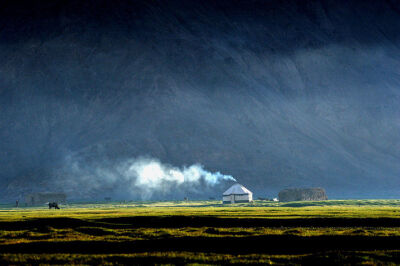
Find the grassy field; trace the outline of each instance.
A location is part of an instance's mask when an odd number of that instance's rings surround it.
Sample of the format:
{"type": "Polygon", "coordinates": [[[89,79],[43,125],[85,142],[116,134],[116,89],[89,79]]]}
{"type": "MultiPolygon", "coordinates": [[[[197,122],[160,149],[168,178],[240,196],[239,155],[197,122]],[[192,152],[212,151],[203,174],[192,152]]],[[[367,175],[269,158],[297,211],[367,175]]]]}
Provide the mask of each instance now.
{"type": "Polygon", "coordinates": [[[332,200],[316,202],[295,202],[285,203],[258,201],[248,204],[223,205],[216,201],[167,202],[88,203],[61,205],[61,210],[49,210],[46,206],[17,208],[0,204],[0,264],[93,264],[200,263],[213,264],[236,263],[278,263],[322,263],[326,264],[339,263],[373,263],[400,264],[400,200],[332,200]]]}

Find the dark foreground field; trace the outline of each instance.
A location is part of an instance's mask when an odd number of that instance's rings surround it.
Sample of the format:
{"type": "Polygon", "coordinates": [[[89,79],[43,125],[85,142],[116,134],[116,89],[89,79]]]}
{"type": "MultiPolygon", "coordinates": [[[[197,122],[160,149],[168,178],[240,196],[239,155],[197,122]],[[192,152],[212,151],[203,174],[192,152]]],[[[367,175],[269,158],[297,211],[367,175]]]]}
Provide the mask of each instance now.
{"type": "Polygon", "coordinates": [[[190,204],[176,203],[128,204],[122,205],[112,204],[72,205],[56,211],[43,208],[26,208],[20,209],[4,208],[0,210],[0,264],[35,264],[39,263],[56,264],[122,264],[169,263],[175,264],[192,263],[222,264],[227,263],[293,263],[344,264],[371,263],[400,264],[400,203],[396,201],[380,201],[336,202],[328,201],[305,205],[301,203],[294,207],[283,204],[267,204],[257,203],[252,206],[241,205],[225,207],[215,203],[190,204]]]}

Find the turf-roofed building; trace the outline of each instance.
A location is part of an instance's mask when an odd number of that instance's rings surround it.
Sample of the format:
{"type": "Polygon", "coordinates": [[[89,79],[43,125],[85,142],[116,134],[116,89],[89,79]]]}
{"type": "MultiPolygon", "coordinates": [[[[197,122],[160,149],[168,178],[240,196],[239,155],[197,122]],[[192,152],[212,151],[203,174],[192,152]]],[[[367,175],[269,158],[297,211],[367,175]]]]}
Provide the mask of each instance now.
{"type": "Polygon", "coordinates": [[[223,203],[225,204],[232,203],[236,203],[251,202],[253,199],[253,193],[246,188],[240,184],[237,183],[232,186],[227,190],[223,193],[223,203]]]}
{"type": "Polygon", "coordinates": [[[62,193],[50,192],[41,192],[39,193],[33,193],[25,195],[25,203],[28,205],[33,205],[31,206],[43,204],[50,202],[65,203],[67,198],[66,194],[62,193]]]}

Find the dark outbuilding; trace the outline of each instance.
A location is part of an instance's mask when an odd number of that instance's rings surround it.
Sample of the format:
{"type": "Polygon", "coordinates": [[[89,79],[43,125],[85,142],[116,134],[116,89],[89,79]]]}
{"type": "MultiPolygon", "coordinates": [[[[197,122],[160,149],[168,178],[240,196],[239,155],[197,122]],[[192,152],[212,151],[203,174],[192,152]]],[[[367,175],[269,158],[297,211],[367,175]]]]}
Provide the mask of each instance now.
{"type": "Polygon", "coordinates": [[[283,202],[294,201],[315,201],[326,200],[328,199],[325,190],[322,188],[292,188],[290,189],[285,189],[279,192],[278,197],[279,197],[279,201],[283,202]]]}

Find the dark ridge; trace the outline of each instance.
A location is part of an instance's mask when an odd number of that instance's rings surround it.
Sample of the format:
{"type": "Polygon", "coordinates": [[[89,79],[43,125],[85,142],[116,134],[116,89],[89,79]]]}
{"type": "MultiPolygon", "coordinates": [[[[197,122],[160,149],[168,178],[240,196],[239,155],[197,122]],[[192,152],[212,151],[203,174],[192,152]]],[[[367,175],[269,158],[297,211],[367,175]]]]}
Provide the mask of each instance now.
{"type": "Polygon", "coordinates": [[[343,1],[323,0],[315,1],[291,0],[283,2],[275,0],[263,1],[228,0],[216,1],[208,0],[199,2],[191,1],[184,3],[174,0],[149,2],[144,0],[118,0],[114,1],[102,0],[81,1],[77,0],[34,0],[9,0],[0,2],[0,41],[10,43],[27,41],[33,38],[43,42],[71,33],[76,34],[92,31],[93,35],[106,33],[118,38],[126,38],[133,33],[143,41],[147,41],[157,34],[161,37],[173,36],[179,28],[194,36],[206,33],[205,37],[216,37],[219,31],[225,37],[234,39],[237,34],[245,38],[256,52],[264,52],[262,46],[266,44],[276,44],[270,49],[281,52],[292,52],[297,49],[306,48],[316,48],[335,43],[358,42],[369,45],[380,41],[366,34],[364,27],[368,25],[395,42],[400,37],[398,17],[400,2],[396,0],[382,1],[343,1]],[[240,31],[240,25],[254,25],[261,32],[256,35],[240,31]],[[278,31],[289,32],[278,37],[290,46],[281,46],[274,35],[278,31]],[[157,26],[169,28],[163,21],[170,24],[170,33],[166,35],[157,26]],[[321,13],[334,25],[326,27],[321,13]],[[267,29],[275,32],[263,36],[263,32],[268,33],[267,29]]]}

